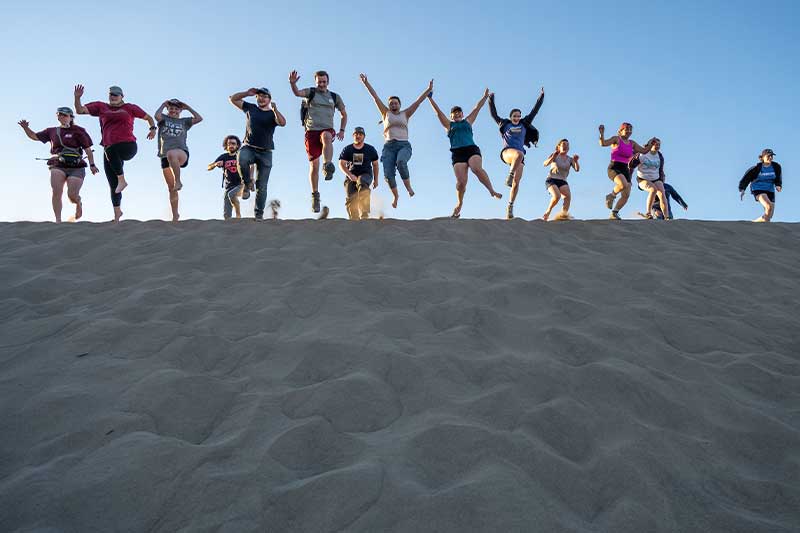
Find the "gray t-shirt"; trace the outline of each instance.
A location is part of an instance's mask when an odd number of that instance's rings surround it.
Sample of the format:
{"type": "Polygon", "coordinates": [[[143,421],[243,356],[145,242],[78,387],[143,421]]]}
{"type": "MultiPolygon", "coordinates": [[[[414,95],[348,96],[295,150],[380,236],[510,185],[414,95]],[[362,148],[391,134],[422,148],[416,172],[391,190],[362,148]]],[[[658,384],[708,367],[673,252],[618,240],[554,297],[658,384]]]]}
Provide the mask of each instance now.
{"type": "Polygon", "coordinates": [[[308,114],[306,120],[305,128],[309,131],[317,131],[329,129],[334,129],[334,112],[336,108],[341,112],[345,106],[341,98],[337,93],[336,102],[334,103],[333,95],[331,91],[320,92],[317,88],[313,100],[309,102],[308,114]]]}
{"type": "Polygon", "coordinates": [[[188,155],[187,136],[187,132],[193,123],[193,119],[189,117],[183,118],[172,118],[166,115],[162,115],[162,119],[158,124],[159,148],[158,156],[164,158],[169,150],[178,149],[183,149],[188,155]]]}
{"type": "Polygon", "coordinates": [[[559,154],[554,159],[551,164],[548,179],[554,179],[567,180],[571,167],[573,159],[571,157],[559,154]]]}

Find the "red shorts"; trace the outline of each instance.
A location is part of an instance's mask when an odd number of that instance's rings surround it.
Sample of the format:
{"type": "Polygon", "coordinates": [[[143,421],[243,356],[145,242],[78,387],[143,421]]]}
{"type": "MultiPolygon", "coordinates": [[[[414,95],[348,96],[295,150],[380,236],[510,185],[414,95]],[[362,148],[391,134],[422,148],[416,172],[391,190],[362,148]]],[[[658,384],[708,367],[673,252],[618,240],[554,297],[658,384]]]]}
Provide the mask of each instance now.
{"type": "Polygon", "coordinates": [[[322,134],[327,131],[331,133],[334,138],[336,133],[334,129],[327,129],[325,130],[309,130],[305,132],[305,146],[309,161],[317,160],[321,155],[323,150],[322,139],[322,134]]]}

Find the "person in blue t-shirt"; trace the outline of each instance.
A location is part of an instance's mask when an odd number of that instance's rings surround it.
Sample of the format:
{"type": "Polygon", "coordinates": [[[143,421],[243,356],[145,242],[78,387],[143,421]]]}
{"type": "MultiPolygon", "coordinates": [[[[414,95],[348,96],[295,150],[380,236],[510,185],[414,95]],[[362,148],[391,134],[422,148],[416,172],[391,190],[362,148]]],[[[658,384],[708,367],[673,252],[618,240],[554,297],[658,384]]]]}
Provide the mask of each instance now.
{"type": "Polygon", "coordinates": [[[764,214],[753,222],[770,222],[774,214],[775,204],[775,192],[782,192],[782,170],[780,165],[773,161],[775,153],[768,148],[763,150],[759,158],[760,162],[747,171],[739,183],[740,198],[743,200],[746,188],[749,184],[754,199],[764,207],[764,214]]]}
{"type": "Polygon", "coordinates": [[[458,106],[452,107],[449,120],[434,100],[432,92],[428,94],[428,99],[442,126],[446,129],[450,142],[451,159],[456,180],[457,204],[451,216],[453,218],[460,218],[468,177],[468,169],[473,172],[494,198],[502,199],[502,194],[495,191],[488,175],[482,166],[482,158],[480,148],[474,143],[472,126],[480,110],[490,95],[488,87],[470,114],[464,117],[462,108],[458,106]]]}
{"type": "Polygon", "coordinates": [[[365,143],[365,129],[359,126],[355,128],[353,135],[354,142],[343,149],[339,157],[339,164],[340,168],[346,176],[344,183],[346,195],[345,206],[350,220],[364,220],[369,218],[370,208],[370,186],[376,189],[378,185],[379,167],[378,163],[379,159],[377,151],[373,146],[365,143]]]}
{"type": "Polygon", "coordinates": [[[542,87],[536,103],[530,113],[523,117],[519,108],[512,109],[508,119],[499,118],[495,104],[494,93],[489,94],[489,104],[490,114],[499,127],[500,134],[503,139],[503,147],[500,154],[501,160],[509,166],[509,174],[506,180],[506,186],[511,187],[506,219],[513,219],[513,205],[517,195],[524,168],[524,161],[526,152],[525,147],[532,144],[536,147],[539,137],[538,130],[531,124],[542,106],[544,97],[544,88],[542,87]]]}

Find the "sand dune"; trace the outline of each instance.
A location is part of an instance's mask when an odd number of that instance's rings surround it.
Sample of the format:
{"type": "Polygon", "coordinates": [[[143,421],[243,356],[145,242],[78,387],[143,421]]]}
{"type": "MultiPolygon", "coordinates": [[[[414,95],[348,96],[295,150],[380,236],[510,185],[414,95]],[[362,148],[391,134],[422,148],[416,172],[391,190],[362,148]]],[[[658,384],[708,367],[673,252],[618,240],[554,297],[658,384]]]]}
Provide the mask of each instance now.
{"type": "Polygon", "coordinates": [[[670,223],[596,221],[557,223],[464,220],[347,222],[310,220],[261,223],[204,221],[61,225],[19,223],[0,226],[0,531],[201,531],[205,532],[302,531],[788,532],[800,530],[800,225],[674,221],[670,223]]]}

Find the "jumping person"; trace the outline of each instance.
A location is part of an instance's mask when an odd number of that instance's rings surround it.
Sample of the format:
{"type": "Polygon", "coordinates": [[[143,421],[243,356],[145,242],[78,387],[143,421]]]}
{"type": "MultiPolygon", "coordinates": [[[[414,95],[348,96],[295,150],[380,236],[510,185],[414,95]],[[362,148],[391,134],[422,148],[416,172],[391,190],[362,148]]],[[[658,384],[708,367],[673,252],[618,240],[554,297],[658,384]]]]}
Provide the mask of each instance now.
{"type": "Polygon", "coordinates": [[[109,103],[97,101],[82,105],[81,100],[84,93],[84,85],[77,85],[74,89],[74,97],[75,111],[79,114],[86,114],[99,117],[101,132],[101,144],[104,148],[104,169],[109,185],[115,222],[119,221],[122,215],[121,204],[122,192],[128,185],[124,175],[124,162],[132,159],[137,152],[136,138],[133,133],[134,119],[139,118],[147,121],[150,126],[147,139],[151,140],[155,138],[157,128],[152,117],[145,112],[141,107],[123,101],[124,94],[121,88],[117,86],[110,86],[109,91],[109,103]]]}
{"type": "MultiPolygon", "coordinates": [[[[524,170],[525,147],[538,144],[539,131],[533,126],[532,122],[542,106],[544,98],[544,88],[542,87],[536,102],[530,113],[523,118],[520,109],[516,108],[512,109],[508,119],[500,119],[495,106],[494,93],[489,94],[489,108],[492,117],[499,127],[501,136],[503,140],[503,147],[500,154],[501,160],[508,165],[510,170],[506,182],[506,186],[511,187],[506,219],[513,219],[513,205],[518,193],[519,186],[524,170]]],[[[568,208],[568,200],[564,200],[566,204],[568,208]]]]}
{"type": "Polygon", "coordinates": [[[234,209],[236,218],[241,218],[241,213],[239,197],[245,188],[254,189],[252,181],[244,182],[239,172],[237,158],[241,143],[240,139],[234,135],[229,135],[224,138],[222,145],[225,152],[216,158],[215,161],[208,165],[208,170],[210,171],[216,168],[223,168],[223,177],[222,186],[225,192],[223,199],[223,215],[225,220],[231,219],[234,209]]]}
{"type": "Polygon", "coordinates": [[[36,133],[31,129],[27,120],[21,119],[18,123],[31,140],[44,143],[51,142],[51,148],[50,152],[53,156],[46,161],[50,171],[50,179],[52,190],[52,205],[56,222],[61,223],[63,189],[66,183],[68,198],[76,207],[75,220],[82,218],[82,205],[80,193],[85,175],[86,163],[83,159],[84,151],[89,162],[89,168],[93,175],[98,173],[91,148],[93,143],[85,129],[74,124],[74,112],[68,107],[58,107],[57,112],[58,127],[50,127],[36,133]]]}
{"type": "Polygon", "coordinates": [[[230,102],[246,114],[246,132],[243,144],[238,153],[238,160],[239,172],[245,184],[251,184],[250,168],[253,163],[256,168],[256,176],[255,183],[256,197],[254,215],[256,220],[262,220],[267,198],[267,188],[273,161],[274,139],[274,132],[277,126],[282,127],[286,125],[286,119],[278,110],[269,90],[264,87],[259,88],[251,88],[245,91],[236,93],[229,97],[230,102]],[[245,102],[244,98],[250,96],[256,96],[256,104],[245,102]]]}
{"type": "Polygon", "coordinates": [[[579,155],[569,156],[569,141],[566,139],[561,139],[557,145],[553,153],[544,161],[543,166],[550,166],[549,174],[545,182],[546,187],[551,196],[551,199],[545,213],[543,214],[542,219],[547,221],[553,209],[559,200],[563,198],[562,206],[562,210],[556,217],[557,220],[566,220],[570,218],[569,211],[571,199],[571,192],[567,180],[571,168],[580,172],[579,155]]]}
{"type": "Polygon", "coordinates": [[[655,198],[658,198],[662,213],[665,219],[672,219],[669,209],[669,204],[666,198],[665,184],[664,159],[663,155],[660,151],[661,142],[658,138],[652,137],[647,144],[650,148],[646,154],[636,154],[629,163],[631,170],[636,169],[638,186],[648,193],[645,212],[652,217],[652,208],[655,198]]]}
{"type": "Polygon", "coordinates": [[[384,178],[387,182],[393,195],[392,208],[397,207],[399,197],[397,189],[396,174],[399,173],[410,198],[415,195],[411,185],[408,163],[412,155],[412,149],[408,134],[408,122],[426,96],[433,91],[433,79],[418,98],[406,110],[401,110],[401,102],[399,97],[391,95],[385,105],[369,82],[365,74],[360,74],[360,79],[372,97],[381,115],[385,141],[380,159],[383,163],[384,173],[384,178]]]}
{"type": "Polygon", "coordinates": [[[780,165],[773,161],[775,155],[772,149],[767,148],[763,150],[759,158],[760,162],[747,171],[739,183],[740,199],[744,199],[745,189],[749,185],[754,199],[764,207],[764,214],[752,222],[770,222],[774,214],[775,204],[775,192],[782,192],[782,170],[780,165]]]}
{"type": "Polygon", "coordinates": [[[643,147],[629,138],[634,128],[630,123],[623,122],[618,130],[618,134],[608,139],[604,137],[605,125],[599,125],[599,144],[604,147],[612,146],[611,161],[608,167],[608,177],[614,184],[613,191],[606,196],[606,207],[611,210],[610,219],[620,220],[619,211],[626,203],[630,195],[631,185],[631,174],[628,164],[635,153],[643,154],[650,150],[649,146],[643,147]],[[616,195],[622,193],[615,206],[616,195]]]}
{"type": "Polygon", "coordinates": [[[161,104],[155,113],[154,118],[158,126],[159,148],[158,154],[160,158],[162,170],[168,189],[173,221],[177,223],[179,219],[178,204],[179,200],[178,193],[182,188],[181,176],[181,168],[188,166],[189,154],[187,143],[187,135],[190,128],[203,120],[201,116],[188,105],[177,99],[170,99],[161,104]],[[181,111],[185,109],[191,113],[192,117],[180,117],[181,111]],[[161,114],[165,107],[168,115],[161,114]]]}
{"type": "Polygon", "coordinates": [[[469,115],[465,118],[461,107],[457,106],[452,107],[449,119],[442,111],[433,98],[432,92],[428,94],[428,99],[442,126],[446,129],[450,142],[451,159],[456,180],[457,204],[451,216],[453,218],[460,218],[468,177],[468,169],[472,171],[493,197],[500,199],[502,195],[494,190],[489,177],[482,166],[481,151],[474,141],[472,125],[489,96],[490,92],[487,88],[483,95],[469,115]]]}
{"type": "Polygon", "coordinates": [[[323,167],[325,180],[331,180],[335,171],[335,167],[333,163],[333,139],[343,140],[347,121],[347,115],[345,106],[340,96],[329,90],[329,75],[324,71],[320,70],[315,73],[315,87],[300,89],[296,86],[300,78],[298,71],[294,70],[289,74],[289,80],[293,92],[296,96],[304,99],[301,116],[305,132],[305,146],[309,161],[309,176],[312,193],[312,211],[316,213],[320,212],[320,194],[318,189],[319,175],[319,157],[323,157],[323,167]],[[334,112],[338,109],[341,115],[340,127],[338,133],[334,129],[334,112]]]}
{"type": "Polygon", "coordinates": [[[378,162],[379,158],[376,149],[372,146],[365,143],[365,131],[363,127],[356,127],[353,134],[354,142],[343,149],[339,157],[339,165],[346,178],[344,182],[346,197],[345,206],[350,220],[364,220],[369,218],[370,208],[370,185],[376,189],[378,185],[379,166],[378,162]]]}

